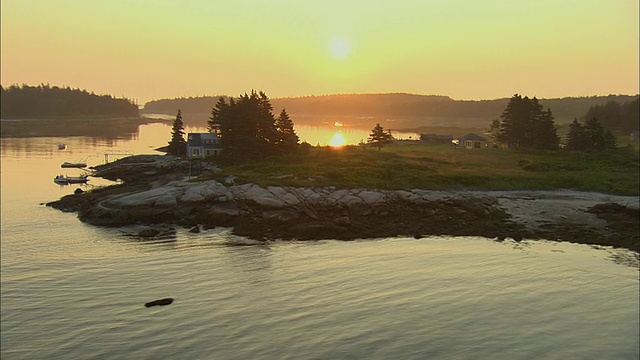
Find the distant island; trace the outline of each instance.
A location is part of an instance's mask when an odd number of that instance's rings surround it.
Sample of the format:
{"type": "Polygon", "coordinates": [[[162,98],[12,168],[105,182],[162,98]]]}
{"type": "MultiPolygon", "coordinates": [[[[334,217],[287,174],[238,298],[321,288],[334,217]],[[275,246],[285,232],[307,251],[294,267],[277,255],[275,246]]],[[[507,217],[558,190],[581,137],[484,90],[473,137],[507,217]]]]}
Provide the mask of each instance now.
{"type": "Polygon", "coordinates": [[[139,117],[139,107],[127,98],[115,98],[110,95],[97,95],[86,90],[74,89],[67,87],[50,86],[42,84],[37,86],[21,85],[12,85],[6,88],[0,86],[1,111],[0,116],[3,120],[10,119],[31,119],[54,118],[86,116],[91,117],[102,117],[106,116],[123,117],[139,117]]]}
{"type": "MultiPolygon", "coordinates": [[[[407,124],[402,126],[420,126],[425,124],[424,118],[454,120],[470,125],[477,123],[484,126],[502,112],[510,98],[487,100],[455,100],[447,96],[431,95],[420,95],[401,93],[391,93],[387,94],[356,94],[313,96],[286,98],[273,98],[271,102],[276,113],[285,108],[290,115],[298,117],[297,122],[304,121],[304,117],[334,117],[338,116],[390,118],[403,118],[407,124]],[[411,119],[417,119],[413,125],[411,119]]],[[[544,108],[550,108],[559,123],[568,123],[585,115],[590,108],[614,102],[621,104],[635,102],[637,108],[638,95],[607,95],[609,96],[569,97],[553,99],[538,99],[544,108]]],[[[186,97],[171,99],[163,99],[147,102],[142,110],[143,113],[157,113],[174,115],[179,107],[184,114],[210,114],[219,97],[228,98],[225,94],[216,96],[186,97]]]]}

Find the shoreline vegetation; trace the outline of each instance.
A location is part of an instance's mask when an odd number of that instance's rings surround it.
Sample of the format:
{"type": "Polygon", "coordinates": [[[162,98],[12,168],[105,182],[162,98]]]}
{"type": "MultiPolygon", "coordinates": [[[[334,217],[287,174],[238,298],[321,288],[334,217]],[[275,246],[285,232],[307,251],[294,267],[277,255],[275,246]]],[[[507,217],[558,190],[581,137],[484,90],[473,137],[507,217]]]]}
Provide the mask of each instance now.
{"type": "Polygon", "coordinates": [[[306,153],[271,157],[263,160],[240,163],[226,163],[217,173],[200,175],[200,180],[212,179],[222,182],[231,175],[239,183],[253,183],[263,186],[320,187],[334,186],[341,189],[356,188],[368,188],[385,190],[410,189],[443,190],[550,190],[567,189],[616,195],[639,196],[640,169],[638,148],[626,147],[593,153],[567,150],[497,149],[487,147],[480,149],[457,148],[447,145],[424,145],[419,141],[401,140],[378,151],[366,145],[346,146],[339,149],[328,147],[308,147],[306,153]]]}
{"type": "Polygon", "coordinates": [[[137,104],[126,98],[116,98],[110,95],[100,95],[76,88],[52,86],[43,84],[36,86],[25,85],[12,85],[6,88],[0,86],[0,97],[2,101],[0,115],[1,119],[11,119],[67,116],[71,117],[82,116],[118,116],[135,117],[139,116],[139,110],[137,104]]]}
{"type": "MultiPolygon", "coordinates": [[[[610,167],[593,174],[593,168],[585,170],[554,168],[549,164],[569,164],[578,160],[596,165],[606,159],[611,160],[612,154],[583,154],[576,158],[569,155],[560,162],[546,163],[547,154],[504,150],[498,161],[481,161],[483,155],[495,154],[492,150],[432,149],[426,146],[390,145],[382,150],[313,148],[304,161],[290,157],[267,159],[261,163],[226,166],[222,171],[212,161],[183,159],[168,155],[137,155],[94,168],[94,176],[123,181],[122,184],[66,196],[47,205],[66,212],[77,212],[80,221],[101,226],[118,226],[141,224],[165,228],[168,223],[192,228],[193,232],[218,226],[232,227],[235,234],[260,241],[337,239],[346,240],[400,236],[422,237],[435,235],[480,236],[502,240],[542,239],[619,247],[640,252],[637,150],[622,156],[633,163],[611,162],[618,172],[610,167]],[[612,182],[608,192],[585,188],[553,188],[553,180],[541,188],[545,178],[556,176],[565,181],[568,172],[574,179],[593,177],[593,184],[612,182]],[[391,170],[389,179],[383,179],[389,186],[374,186],[365,180],[383,178],[388,164],[397,164],[391,170]],[[526,164],[533,169],[544,169],[536,187],[527,177],[526,164]],[[495,180],[518,168],[509,188],[495,180]],[[401,179],[420,179],[425,174],[429,174],[423,187],[412,187],[401,179]],[[438,175],[438,168],[458,169],[458,176],[438,175]],[[487,172],[478,180],[473,180],[479,172],[487,172]]],[[[139,234],[143,237],[159,235],[162,229],[139,234]]]]}

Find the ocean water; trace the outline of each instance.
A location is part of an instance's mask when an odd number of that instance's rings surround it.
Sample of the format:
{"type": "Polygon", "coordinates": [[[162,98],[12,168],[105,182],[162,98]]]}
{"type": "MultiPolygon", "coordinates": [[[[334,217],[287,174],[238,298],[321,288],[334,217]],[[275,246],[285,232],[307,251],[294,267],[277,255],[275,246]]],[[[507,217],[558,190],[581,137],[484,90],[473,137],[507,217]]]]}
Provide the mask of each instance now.
{"type": "Polygon", "coordinates": [[[78,171],[60,169],[61,162],[85,160],[91,165],[104,162],[104,153],[153,153],[153,149],[165,144],[170,131],[165,124],[142,125],[137,132],[109,138],[84,137],[62,138],[3,138],[1,142],[1,259],[0,356],[4,359],[497,359],[637,359],[639,355],[639,278],[637,254],[626,250],[545,241],[501,242],[479,237],[387,238],[374,240],[254,243],[231,234],[230,228],[214,228],[195,234],[176,226],[176,235],[148,242],[129,235],[140,227],[102,228],[83,224],[74,216],[41,205],[80,188],[107,185],[107,181],[91,178],[89,185],[59,186],[51,181],[56,174],[78,171]],[[170,306],[144,308],[145,302],[166,297],[176,299],[170,306]],[[56,149],[61,142],[67,144],[67,150],[56,149]]]}

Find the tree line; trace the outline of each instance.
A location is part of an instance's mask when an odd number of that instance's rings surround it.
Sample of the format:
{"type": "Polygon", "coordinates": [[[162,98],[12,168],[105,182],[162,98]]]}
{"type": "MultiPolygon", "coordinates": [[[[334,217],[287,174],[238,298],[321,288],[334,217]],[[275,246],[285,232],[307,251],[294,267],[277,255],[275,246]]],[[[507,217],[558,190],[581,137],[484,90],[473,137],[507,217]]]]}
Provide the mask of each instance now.
{"type": "Polygon", "coordinates": [[[0,86],[0,98],[2,103],[0,115],[2,119],[8,119],[75,116],[100,116],[113,115],[131,117],[139,116],[138,106],[126,98],[115,98],[110,95],[97,95],[84,90],[42,84],[37,86],[23,85],[12,85],[6,88],[0,86]]]}
{"type": "Polygon", "coordinates": [[[583,119],[587,121],[594,118],[597,118],[602,126],[611,130],[629,133],[634,131],[638,131],[639,127],[640,111],[640,98],[622,103],[612,100],[603,105],[597,105],[590,107],[584,116],[583,119]]]}
{"type": "MultiPolygon", "coordinates": [[[[297,152],[299,148],[299,139],[294,128],[294,124],[284,108],[276,118],[273,113],[273,108],[267,95],[263,92],[253,91],[249,94],[241,95],[237,98],[230,98],[220,97],[211,111],[211,116],[208,121],[208,131],[219,136],[220,142],[222,161],[243,161],[259,159],[274,155],[292,154],[297,152]]],[[[183,137],[184,133],[181,113],[180,109],[173,125],[172,138],[169,144],[169,152],[176,155],[184,155],[186,151],[186,144],[183,137]]]]}
{"type": "MultiPolygon", "coordinates": [[[[277,118],[273,114],[273,108],[269,99],[265,93],[253,91],[235,98],[219,97],[211,112],[208,122],[208,130],[219,137],[224,159],[243,161],[253,159],[261,159],[268,156],[297,153],[299,146],[299,139],[295,131],[293,122],[284,108],[277,118]]],[[[510,148],[526,148],[546,150],[558,150],[560,142],[552,112],[549,108],[545,110],[538,99],[515,94],[509,101],[499,118],[491,122],[491,130],[497,142],[510,148]]],[[[584,126],[576,120],[571,124],[567,141],[567,148],[573,150],[600,151],[617,147],[615,137],[609,129],[605,129],[596,117],[588,119],[584,126]]],[[[178,155],[184,155],[186,151],[186,143],[184,139],[184,126],[180,109],[173,125],[172,138],[169,144],[169,152],[178,155]]],[[[380,124],[376,124],[369,136],[368,143],[379,149],[393,140],[390,132],[384,130],[380,124]]]]}
{"type": "MultiPolygon", "coordinates": [[[[501,112],[509,102],[509,98],[489,100],[455,100],[447,96],[393,93],[391,94],[351,94],[314,96],[272,99],[271,104],[276,109],[286,108],[290,114],[321,116],[379,116],[402,117],[419,117],[456,118],[484,121],[491,119],[501,112]]],[[[639,96],[615,95],[582,97],[570,97],[554,99],[539,99],[539,103],[545,108],[550,108],[557,119],[568,122],[595,106],[602,106],[612,101],[621,103],[637,100],[639,96]]],[[[211,106],[221,97],[228,101],[229,97],[224,95],[155,100],[146,103],[142,112],[153,113],[175,114],[175,109],[180,108],[186,113],[197,113],[202,114],[209,113],[211,106]]]]}
{"type": "MultiPolygon", "coordinates": [[[[491,131],[496,141],[504,147],[513,148],[524,148],[554,150],[559,148],[560,141],[554,121],[554,117],[550,109],[544,110],[537,98],[530,98],[515,94],[510,100],[499,119],[494,119],[490,126],[491,131]]],[[[597,106],[590,108],[585,116],[586,120],[583,125],[576,119],[570,124],[567,136],[566,148],[571,150],[590,151],[600,151],[616,148],[616,139],[611,129],[627,131],[638,127],[638,99],[622,104],[610,102],[603,106],[597,106]],[[603,123],[597,116],[607,119],[603,123]]]]}

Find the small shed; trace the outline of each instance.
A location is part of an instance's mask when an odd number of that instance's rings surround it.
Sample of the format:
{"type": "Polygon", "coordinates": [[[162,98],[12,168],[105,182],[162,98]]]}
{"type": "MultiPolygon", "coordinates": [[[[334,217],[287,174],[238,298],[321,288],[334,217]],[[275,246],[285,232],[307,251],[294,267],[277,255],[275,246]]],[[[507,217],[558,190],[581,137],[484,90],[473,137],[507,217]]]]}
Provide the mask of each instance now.
{"type": "Polygon", "coordinates": [[[216,134],[212,133],[189,133],[187,137],[187,153],[190,158],[203,158],[220,154],[222,150],[220,146],[220,139],[216,134]]]}
{"type": "Polygon", "coordinates": [[[483,148],[488,146],[487,140],[483,137],[474,133],[470,133],[459,138],[459,146],[464,147],[468,149],[476,149],[483,148]]]}

